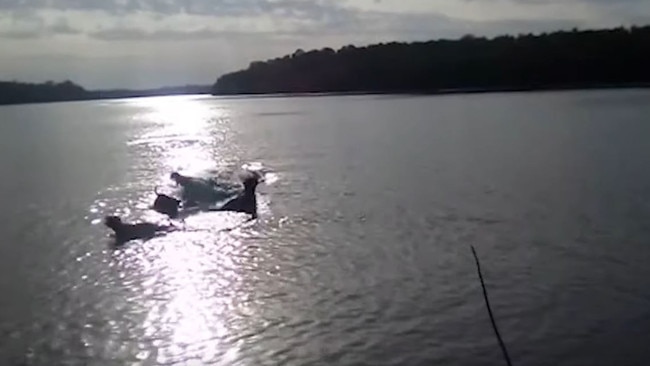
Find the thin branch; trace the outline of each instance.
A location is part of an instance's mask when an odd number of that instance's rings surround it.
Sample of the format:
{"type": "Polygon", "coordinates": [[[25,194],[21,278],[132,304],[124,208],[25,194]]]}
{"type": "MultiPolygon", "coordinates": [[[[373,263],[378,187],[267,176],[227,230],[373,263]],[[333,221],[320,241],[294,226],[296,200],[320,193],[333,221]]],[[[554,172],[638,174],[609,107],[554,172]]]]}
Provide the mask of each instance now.
{"type": "Polygon", "coordinates": [[[476,252],[475,248],[471,245],[471,249],[474,256],[477,268],[478,274],[481,284],[485,301],[489,315],[495,334],[497,338],[504,357],[508,366],[512,366],[512,364],[505,344],[502,339],[498,330],[496,322],[490,305],[486,288],[484,282],[483,276],[481,270],[479,259],[476,252]]]}

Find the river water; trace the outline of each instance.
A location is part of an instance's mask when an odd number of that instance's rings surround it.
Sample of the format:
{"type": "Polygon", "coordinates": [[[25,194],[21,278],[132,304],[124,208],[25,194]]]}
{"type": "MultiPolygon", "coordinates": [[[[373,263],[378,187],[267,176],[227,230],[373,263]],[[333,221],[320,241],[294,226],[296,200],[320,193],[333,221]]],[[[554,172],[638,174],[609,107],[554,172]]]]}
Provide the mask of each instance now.
{"type": "Polygon", "coordinates": [[[0,190],[3,200],[0,220],[0,364],[13,365],[504,365],[485,307],[470,248],[476,246],[496,319],[515,365],[646,365],[650,363],[650,184],[650,92],[641,90],[614,91],[428,96],[332,96],[284,98],[216,98],[205,96],[183,96],[0,107],[0,190]],[[170,171],[236,177],[243,168],[263,169],[266,180],[258,189],[259,219],[252,222],[235,213],[201,213],[186,218],[186,230],[114,249],[101,218],[116,213],[131,221],[162,219],[149,210],[155,186],[167,184],[170,171]]]}

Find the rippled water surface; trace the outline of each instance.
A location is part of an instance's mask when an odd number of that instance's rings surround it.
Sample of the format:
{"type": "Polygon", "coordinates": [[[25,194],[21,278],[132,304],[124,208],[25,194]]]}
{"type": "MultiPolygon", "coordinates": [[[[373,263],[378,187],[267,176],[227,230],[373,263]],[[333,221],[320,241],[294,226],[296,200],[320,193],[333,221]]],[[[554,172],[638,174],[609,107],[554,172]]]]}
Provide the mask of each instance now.
{"type": "Polygon", "coordinates": [[[650,92],[622,91],[401,97],[383,96],[224,99],[191,96],[0,107],[0,190],[3,200],[0,221],[0,365],[500,365],[504,363],[489,323],[469,246],[475,245],[481,258],[493,308],[514,362],[518,365],[650,365],[650,159],[650,92]],[[264,169],[266,180],[258,189],[259,219],[249,223],[243,215],[213,212],[189,216],[183,231],[114,249],[100,218],[117,213],[131,220],[162,220],[149,210],[155,186],[166,184],[171,170],[236,180],[242,168],[264,169]]]}

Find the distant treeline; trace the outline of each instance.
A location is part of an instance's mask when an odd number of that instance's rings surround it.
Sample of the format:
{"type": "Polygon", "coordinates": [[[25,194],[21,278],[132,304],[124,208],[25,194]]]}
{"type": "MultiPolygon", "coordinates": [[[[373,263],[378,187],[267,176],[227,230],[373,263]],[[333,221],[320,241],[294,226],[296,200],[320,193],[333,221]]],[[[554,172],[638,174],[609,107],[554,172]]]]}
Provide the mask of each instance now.
{"type": "Polygon", "coordinates": [[[30,103],[36,103],[98,99],[120,98],[182,94],[206,94],[210,92],[210,86],[200,86],[192,85],[177,87],[168,87],[156,89],[140,90],[118,90],[90,91],[70,81],[60,82],[62,83],[48,82],[39,84],[15,82],[0,81],[0,105],[30,103]]]}
{"type": "Polygon", "coordinates": [[[96,99],[117,98],[139,97],[152,96],[177,95],[186,94],[209,94],[212,86],[206,85],[185,85],[187,86],[171,87],[166,87],[154,89],[140,90],[131,90],[125,89],[96,91],[92,92],[96,99]]]}
{"type": "Polygon", "coordinates": [[[92,94],[80,86],[68,81],[59,83],[49,82],[38,84],[15,82],[10,82],[0,81],[0,105],[5,104],[32,103],[62,101],[91,99],[92,94]]]}
{"type": "Polygon", "coordinates": [[[310,92],[426,92],[501,90],[518,90],[601,87],[631,85],[647,85],[650,81],[650,26],[603,30],[565,31],[535,35],[504,36],[488,39],[469,35],[457,40],[443,40],[409,43],[384,43],[362,47],[347,46],[336,51],[330,48],[305,52],[298,49],[294,54],[263,62],[253,62],[247,69],[224,75],[217,80],[212,89],[213,94],[303,93],[310,92]]]}

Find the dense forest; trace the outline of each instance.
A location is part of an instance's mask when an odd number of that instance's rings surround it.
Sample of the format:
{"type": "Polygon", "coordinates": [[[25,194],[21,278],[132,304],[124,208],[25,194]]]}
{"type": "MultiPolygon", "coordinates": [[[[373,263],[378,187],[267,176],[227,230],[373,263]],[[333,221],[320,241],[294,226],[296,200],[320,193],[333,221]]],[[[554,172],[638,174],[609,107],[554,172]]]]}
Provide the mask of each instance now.
{"type": "Polygon", "coordinates": [[[600,87],[630,85],[647,85],[650,81],[650,26],[603,30],[565,31],[537,35],[501,36],[490,39],[468,35],[458,40],[443,40],[409,43],[384,43],[362,47],[346,46],[336,51],[330,48],[305,52],[298,49],[294,54],[263,62],[253,62],[247,69],[224,75],[217,80],[212,89],[213,94],[335,92],[426,92],[551,89],[600,87]]]}
{"type": "Polygon", "coordinates": [[[112,90],[90,91],[70,81],[60,82],[62,83],[48,82],[39,84],[15,82],[0,81],[0,105],[30,103],[56,102],[59,101],[72,101],[96,99],[126,98],[131,97],[156,96],[184,94],[208,94],[211,86],[191,85],[142,90],[112,90]]]}

